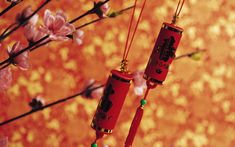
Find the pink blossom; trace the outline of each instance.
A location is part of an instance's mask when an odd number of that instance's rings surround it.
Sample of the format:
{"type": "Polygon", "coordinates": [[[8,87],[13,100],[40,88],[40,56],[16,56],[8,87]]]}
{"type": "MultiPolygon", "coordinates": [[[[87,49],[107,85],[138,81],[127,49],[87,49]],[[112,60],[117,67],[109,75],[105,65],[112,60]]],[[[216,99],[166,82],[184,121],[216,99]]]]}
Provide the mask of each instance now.
{"type": "Polygon", "coordinates": [[[42,103],[43,106],[46,104],[45,99],[41,96],[36,96],[36,100],[42,103]]]}
{"type": "Polygon", "coordinates": [[[142,96],[144,94],[146,87],[147,89],[146,82],[146,81],[143,77],[144,71],[135,71],[137,72],[133,73],[133,77],[134,77],[133,81],[134,87],[134,93],[138,96],[142,96]]]}
{"type": "Polygon", "coordinates": [[[37,110],[41,108],[45,105],[45,101],[44,98],[40,97],[42,96],[37,96],[37,97],[32,99],[32,101],[28,104],[31,106],[32,110],[37,110]]]}
{"type": "Polygon", "coordinates": [[[8,145],[8,137],[3,137],[5,138],[1,138],[0,141],[0,147],[7,147],[8,145]]]}
{"type": "Polygon", "coordinates": [[[12,78],[12,74],[10,68],[6,67],[8,68],[1,69],[0,72],[0,91],[3,91],[7,89],[11,86],[12,78]]]}
{"type": "Polygon", "coordinates": [[[33,24],[30,23],[28,24],[24,27],[24,34],[29,43],[33,43],[36,42],[45,36],[45,34],[37,29],[33,24]]]}
{"type": "Polygon", "coordinates": [[[109,5],[110,4],[106,3],[102,5],[100,4],[104,2],[99,1],[101,2],[95,3],[94,2],[94,7],[100,7],[97,9],[95,9],[94,13],[100,18],[108,17],[107,16],[110,9],[109,5]]]}
{"type": "Polygon", "coordinates": [[[104,90],[104,87],[96,88],[98,89],[93,90],[93,88],[98,87],[102,84],[97,83],[96,84],[94,79],[90,79],[92,80],[87,81],[84,86],[85,91],[83,95],[82,96],[89,99],[95,98],[99,98],[97,99],[101,98],[102,95],[104,90]]]}
{"type": "MultiPolygon", "coordinates": [[[[25,10],[24,8],[22,12],[17,14],[16,16],[16,20],[19,24],[20,23],[24,22],[27,17],[29,17],[32,13],[33,15],[33,12],[31,6],[26,7],[25,10]]],[[[28,22],[29,23],[33,24],[34,26],[38,21],[38,17],[40,17],[36,14],[32,16],[28,22]]]]}
{"type": "MultiPolygon", "coordinates": [[[[93,98],[100,99],[103,94],[104,88],[105,87],[101,87],[97,89],[92,91],[91,96],[93,98]]],[[[93,86],[96,87],[100,85],[98,85],[93,86]]]]}
{"type": "Polygon", "coordinates": [[[102,5],[101,8],[101,9],[103,13],[103,17],[106,17],[110,9],[109,5],[110,4],[106,3],[102,5]]]}
{"type": "Polygon", "coordinates": [[[8,2],[12,2],[17,3],[21,1],[22,0],[7,0],[8,2]]]}
{"type": "Polygon", "coordinates": [[[45,10],[44,17],[44,26],[42,26],[41,25],[40,30],[46,34],[49,34],[49,38],[52,40],[58,40],[65,41],[69,39],[69,38],[66,36],[71,34],[75,31],[74,26],[66,22],[66,18],[63,12],[59,11],[60,12],[57,12],[55,16],[52,15],[50,10],[45,10]]]}
{"type": "Polygon", "coordinates": [[[82,40],[84,36],[84,31],[80,30],[76,30],[73,34],[73,40],[75,40],[75,42],[79,45],[80,45],[84,42],[82,40]]]}
{"type": "MultiPolygon", "coordinates": [[[[12,65],[13,64],[17,66],[22,70],[27,70],[29,67],[29,62],[28,64],[29,56],[29,51],[26,51],[21,54],[12,59],[11,63],[12,61],[12,65]]],[[[8,53],[9,57],[10,57],[21,51],[23,48],[20,43],[21,42],[17,42],[11,47],[13,48],[9,47],[8,48],[8,53]]]]}

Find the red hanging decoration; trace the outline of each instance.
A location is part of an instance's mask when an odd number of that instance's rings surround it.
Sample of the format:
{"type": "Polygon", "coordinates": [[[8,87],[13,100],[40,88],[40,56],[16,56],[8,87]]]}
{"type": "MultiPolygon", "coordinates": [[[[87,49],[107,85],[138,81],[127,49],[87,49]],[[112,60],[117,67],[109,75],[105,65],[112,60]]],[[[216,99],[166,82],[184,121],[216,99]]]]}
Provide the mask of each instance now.
{"type": "Polygon", "coordinates": [[[184,4],[185,0],[182,1],[182,4],[180,0],[179,0],[173,19],[171,24],[169,23],[164,22],[161,29],[157,39],[153,50],[144,73],[144,78],[148,81],[150,81],[158,84],[162,84],[165,80],[168,73],[169,67],[175,57],[175,53],[177,49],[179,43],[182,36],[183,29],[177,26],[176,23],[179,17],[181,11],[184,4]]]}
{"type": "Polygon", "coordinates": [[[154,88],[158,85],[163,83],[165,81],[168,71],[170,65],[175,57],[175,53],[179,43],[182,36],[183,29],[175,25],[183,6],[184,2],[184,0],[180,7],[181,0],[179,0],[179,2],[174,16],[171,24],[165,22],[163,24],[159,34],[153,50],[144,73],[144,78],[146,79],[147,89],[144,98],[140,101],[141,105],[137,108],[136,113],[133,119],[127,138],[126,137],[125,147],[131,147],[133,142],[143,116],[144,110],[144,106],[147,102],[146,100],[149,90],[154,88]]]}
{"type": "Polygon", "coordinates": [[[129,72],[127,68],[127,63],[128,63],[127,59],[133,40],[139,24],[140,20],[146,1],[146,0],[144,2],[136,24],[132,35],[129,43],[129,39],[136,8],[137,0],[135,0],[134,8],[129,26],[127,38],[122,60],[121,63],[120,71],[114,70],[112,70],[105,87],[105,89],[102,97],[97,108],[95,115],[92,122],[91,127],[96,130],[96,139],[91,145],[91,147],[97,147],[96,141],[100,138],[102,138],[104,134],[108,134],[112,133],[119,116],[128,91],[130,86],[130,81],[134,79],[133,78],[132,74],[129,74],[129,72]]]}
{"type": "Polygon", "coordinates": [[[134,138],[137,132],[139,126],[142,119],[142,118],[144,111],[142,106],[139,106],[137,109],[131,125],[131,127],[129,131],[128,135],[125,142],[125,147],[127,147],[131,146],[134,140],[134,138]]]}
{"type": "Polygon", "coordinates": [[[130,127],[128,135],[125,142],[125,147],[129,147],[133,145],[132,144],[136,135],[138,129],[142,119],[144,111],[144,106],[145,106],[147,102],[146,100],[149,90],[155,88],[157,85],[155,83],[151,83],[148,81],[146,82],[147,86],[147,90],[146,91],[143,99],[141,99],[140,104],[140,105],[137,109],[134,117],[132,121],[131,127],[130,127]]]}
{"type": "Polygon", "coordinates": [[[112,70],[105,87],[105,89],[102,97],[97,108],[95,115],[92,122],[91,127],[97,131],[106,134],[110,134],[114,128],[121,110],[126,96],[130,86],[130,81],[133,79],[131,74],[121,72],[116,70],[112,70]]]}
{"type": "Polygon", "coordinates": [[[155,83],[162,84],[164,80],[165,80],[171,63],[175,57],[175,53],[176,51],[182,35],[183,29],[179,27],[174,24],[170,24],[165,22],[163,24],[157,39],[153,50],[144,73],[144,77],[145,79],[155,83]]]}

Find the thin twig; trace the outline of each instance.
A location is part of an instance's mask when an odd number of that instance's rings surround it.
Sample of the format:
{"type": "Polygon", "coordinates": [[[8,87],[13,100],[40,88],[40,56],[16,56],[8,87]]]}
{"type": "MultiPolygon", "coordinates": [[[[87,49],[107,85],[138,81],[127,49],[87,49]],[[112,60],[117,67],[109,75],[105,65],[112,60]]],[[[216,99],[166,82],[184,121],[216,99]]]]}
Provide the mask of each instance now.
{"type": "Polygon", "coordinates": [[[25,20],[17,25],[17,26],[12,29],[7,33],[3,34],[5,35],[0,36],[0,41],[4,40],[6,38],[18,29],[23,25],[31,18],[39,11],[47,4],[52,1],[50,0],[48,0],[42,4],[39,8],[32,13],[29,17],[25,18],[25,20]]]}
{"type": "Polygon", "coordinates": [[[1,67],[0,70],[0,71],[5,68],[11,65],[11,62],[8,62],[8,63],[1,67]]]}
{"type": "Polygon", "coordinates": [[[17,2],[13,2],[1,12],[0,13],[0,17],[6,13],[14,7],[23,1],[23,0],[17,2]]]}
{"type": "MultiPolygon", "coordinates": [[[[80,26],[76,27],[76,30],[80,29],[87,26],[88,25],[95,23],[104,19],[111,18],[113,17],[102,17],[104,18],[99,18],[91,21],[80,26]]],[[[119,14],[117,16],[128,10],[133,8],[135,6],[132,6],[128,7],[124,9],[120,10],[116,12],[113,13],[119,14]]]]}
{"type": "Polygon", "coordinates": [[[101,2],[101,3],[94,6],[93,8],[86,12],[82,15],[76,18],[75,18],[68,23],[73,23],[87,15],[90,14],[94,13],[96,10],[109,1],[111,0],[107,0],[103,2],[101,2]]]}
{"type": "Polygon", "coordinates": [[[134,8],[134,6],[129,6],[131,7],[128,7],[117,12],[121,14],[126,11],[130,9],[134,8]]]}
{"type": "MultiPolygon", "coordinates": [[[[0,66],[1,66],[9,62],[14,59],[14,58],[18,56],[24,52],[28,50],[32,51],[50,42],[51,42],[51,40],[47,41],[43,43],[42,44],[41,42],[45,40],[50,36],[48,35],[47,35],[36,42],[32,44],[29,45],[29,46],[24,49],[13,55],[7,59],[1,62],[0,61],[0,66]],[[39,44],[40,42],[41,44],[39,44]],[[38,44],[40,45],[37,45],[38,44]]],[[[78,30],[79,29],[86,26],[99,21],[104,19],[105,18],[101,18],[94,20],[90,22],[89,22],[77,27],[76,29],[78,30]]],[[[119,11],[116,12],[121,14],[123,12],[128,10],[134,7],[132,6],[127,8],[126,8],[119,11]]],[[[1,69],[3,69],[2,67],[1,69]]]]}
{"type": "Polygon", "coordinates": [[[48,35],[46,36],[45,36],[36,42],[32,44],[20,51],[15,54],[14,54],[7,59],[0,63],[0,67],[1,66],[9,62],[16,57],[24,52],[28,50],[37,44],[43,41],[49,37],[49,35],[48,35]]]}
{"type": "MultiPolygon", "coordinates": [[[[41,108],[33,110],[30,110],[30,111],[19,115],[15,117],[0,123],[0,126],[2,126],[17,120],[32,114],[42,110],[46,110],[45,109],[61,103],[63,103],[71,99],[77,98],[76,97],[81,95],[85,93],[87,89],[91,87],[94,84],[91,84],[91,85],[86,88],[86,89],[81,92],[75,94],[71,96],[69,96],[65,98],[58,100],[54,102],[53,102],[41,107],[41,108]]],[[[88,89],[92,91],[93,91],[100,88],[104,86],[105,85],[101,85],[96,87],[95,87],[91,89],[88,89]]]]}
{"type": "Polygon", "coordinates": [[[18,24],[16,23],[14,23],[12,24],[5,29],[5,30],[0,36],[4,36],[2,35],[6,34],[6,32],[14,26],[18,24]]]}
{"type": "Polygon", "coordinates": [[[197,49],[197,50],[190,53],[184,54],[177,57],[174,59],[176,60],[186,57],[190,57],[198,53],[204,52],[207,50],[203,49],[200,49],[202,50],[197,49]]]}
{"type": "Polygon", "coordinates": [[[30,49],[30,53],[31,52],[38,48],[47,44],[51,42],[53,40],[49,40],[47,41],[42,43],[36,46],[34,46],[34,47],[30,49]]]}
{"type": "Polygon", "coordinates": [[[104,19],[106,18],[99,18],[94,20],[93,20],[80,26],[76,27],[76,30],[78,30],[89,25],[104,19]]]}

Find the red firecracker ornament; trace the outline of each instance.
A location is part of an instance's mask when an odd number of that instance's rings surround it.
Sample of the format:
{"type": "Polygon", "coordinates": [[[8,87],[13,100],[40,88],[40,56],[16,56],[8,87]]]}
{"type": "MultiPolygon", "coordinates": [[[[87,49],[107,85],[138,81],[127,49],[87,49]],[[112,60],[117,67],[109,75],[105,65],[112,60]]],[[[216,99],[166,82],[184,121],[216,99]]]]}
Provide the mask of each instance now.
{"type": "Polygon", "coordinates": [[[127,73],[116,70],[112,70],[110,75],[107,81],[102,98],[101,99],[98,106],[94,117],[92,121],[91,127],[101,134],[110,134],[114,128],[117,121],[127,94],[129,89],[131,80],[133,79],[132,75],[127,73]]]}
{"type": "Polygon", "coordinates": [[[112,133],[112,131],[114,128],[116,123],[122,107],[126,96],[130,86],[130,81],[133,79],[131,74],[125,73],[120,72],[122,71],[112,70],[107,82],[106,85],[103,95],[100,101],[98,106],[94,117],[92,122],[91,127],[97,131],[99,131],[106,134],[112,133]]]}
{"type": "Polygon", "coordinates": [[[144,76],[145,79],[155,83],[162,84],[164,80],[165,80],[171,63],[175,57],[175,53],[176,51],[182,35],[183,29],[175,25],[176,24],[163,23],[163,24],[157,39],[153,50],[147,65],[144,76]]]}

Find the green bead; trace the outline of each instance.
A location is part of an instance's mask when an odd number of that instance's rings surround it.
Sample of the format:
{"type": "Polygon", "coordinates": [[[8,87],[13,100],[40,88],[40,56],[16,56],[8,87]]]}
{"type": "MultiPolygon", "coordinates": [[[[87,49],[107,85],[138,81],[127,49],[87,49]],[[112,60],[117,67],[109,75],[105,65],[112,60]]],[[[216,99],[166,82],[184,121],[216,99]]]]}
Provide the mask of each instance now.
{"type": "Polygon", "coordinates": [[[91,144],[91,147],[97,147],[99,146],[95,143],[91,144]]]}
{"type": "Polygon", "coordinates": [[[143,99],[142,98],[140,102],[143,107],[147,102],[147,100],[143,99]]]}

